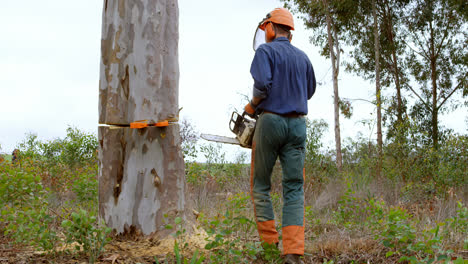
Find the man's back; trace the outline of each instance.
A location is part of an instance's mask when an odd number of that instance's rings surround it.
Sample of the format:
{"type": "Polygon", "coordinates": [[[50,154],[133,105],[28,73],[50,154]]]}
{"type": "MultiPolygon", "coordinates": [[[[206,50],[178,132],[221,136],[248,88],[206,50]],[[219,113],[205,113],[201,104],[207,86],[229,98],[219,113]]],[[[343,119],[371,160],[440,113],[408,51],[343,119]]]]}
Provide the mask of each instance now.
{"type": "Polygon", "coordinates": [[[261,45],[257,50],[251,68],[251,73],[255,81],[254,86],[264,99],[258,107],[263,110],[280,114],[294,113],[307,114],[307,100],[311,98],[315,91],[316,83],[312,65],[306,54],[302,51],[290,44],[289,40],[283,37],[280,37],[269,43],[261,45]]]}

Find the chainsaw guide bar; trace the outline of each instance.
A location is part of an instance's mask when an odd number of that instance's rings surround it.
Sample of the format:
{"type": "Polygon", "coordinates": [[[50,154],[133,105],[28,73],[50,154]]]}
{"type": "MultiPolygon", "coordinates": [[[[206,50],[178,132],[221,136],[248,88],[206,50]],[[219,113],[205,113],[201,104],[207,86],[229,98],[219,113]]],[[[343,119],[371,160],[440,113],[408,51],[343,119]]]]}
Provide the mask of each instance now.
{"type": "Polygon", "coordinates": [[[205,139],[205,140],[222,143],[232,144],[236,145],[240,145],[240,142],[236,138],[221,136],[217,135],[205,134],[201,134],[201,138],[205,139]]]}

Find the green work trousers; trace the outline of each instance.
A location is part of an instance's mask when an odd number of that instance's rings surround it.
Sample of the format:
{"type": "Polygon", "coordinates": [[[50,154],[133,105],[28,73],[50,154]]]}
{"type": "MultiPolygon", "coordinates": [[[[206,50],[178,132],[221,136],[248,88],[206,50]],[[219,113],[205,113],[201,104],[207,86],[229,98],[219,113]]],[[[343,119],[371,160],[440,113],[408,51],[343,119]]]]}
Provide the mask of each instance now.
{"type": "Polygon", "coordinates": [[[282,221],[284,254],[303,254],[304,240],[304,168],[306,133],[306,122],[305,117],[286,117],[270,113],[263,113],[258,118],[252,146],[251,191],[259,234],[263,241],[269,243],[277,243],[279,239],[274,224],[274,215],[272,203],[270,197],[272,171],[278,157],[281,163],[283,174],[282,178],[283,196],[283,210],[282,221]]]}

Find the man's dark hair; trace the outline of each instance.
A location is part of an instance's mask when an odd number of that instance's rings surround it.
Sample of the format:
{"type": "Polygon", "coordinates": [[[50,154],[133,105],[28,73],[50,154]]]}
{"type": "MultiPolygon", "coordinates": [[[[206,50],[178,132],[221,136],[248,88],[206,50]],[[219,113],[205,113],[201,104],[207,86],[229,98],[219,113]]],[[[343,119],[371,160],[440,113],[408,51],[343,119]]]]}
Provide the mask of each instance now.
{"type": "Polygon", "coordinates": [[[283,32],[282,33],[290,34],[291,28],[289,26],[280,24],[275,24],[274,22],[275,27],[279,30],[283,32]]]}
{"type": "Polygon", "coordinates": [[[273,24],[278,32],[278,33],[283,34],[289,35],[288,36],[289,39],[291,35],[291,28],[289,26],[280,24],[273,23],[273,24]]]}

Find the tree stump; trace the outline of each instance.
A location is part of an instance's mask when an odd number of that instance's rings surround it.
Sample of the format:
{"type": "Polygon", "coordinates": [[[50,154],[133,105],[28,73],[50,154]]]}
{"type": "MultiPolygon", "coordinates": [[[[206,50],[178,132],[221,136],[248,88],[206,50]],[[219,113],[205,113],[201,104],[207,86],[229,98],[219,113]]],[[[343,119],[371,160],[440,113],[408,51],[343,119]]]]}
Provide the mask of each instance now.
{"type": "Polygon", "coordinates": [[[177,215],[186,218],[185,192],[186,188],[183,157],[180,145],[179,125],[172,125],[162,128],[131,129],[123,126],[138,120],[160,121],[178,116],[178,82],[179,78],[178,55],[178,9],[177,0],[104,0],[102,30],[99,99],[99,124],[117,125],[117,127],[99,126],[99,214],[109,227],[114,228],[118,233],[139,232],[146,235],[153,234],[167,234],[164,228],[165,223],[177,215]],[[165,213],[171,217],[164,219],[165,213]]]}

